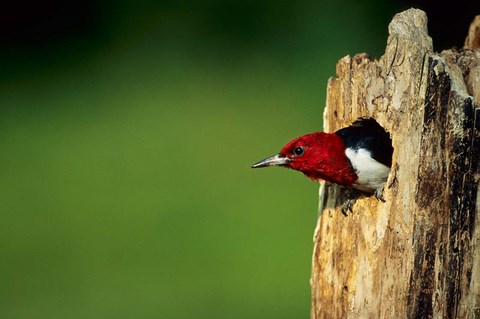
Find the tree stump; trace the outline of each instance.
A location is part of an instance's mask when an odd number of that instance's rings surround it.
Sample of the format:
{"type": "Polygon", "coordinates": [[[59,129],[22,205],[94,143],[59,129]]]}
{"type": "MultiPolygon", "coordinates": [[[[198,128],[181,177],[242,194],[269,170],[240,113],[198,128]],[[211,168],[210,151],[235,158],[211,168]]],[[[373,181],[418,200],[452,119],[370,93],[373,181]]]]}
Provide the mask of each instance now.
{"type": "Polygon", "coordinates": [[[336,67],[337,76],[328,80],[327,104],[324,114],[324,131],[331,132],[346,126],[361,117],[373,117],[390,133],[394,150],[392,167],[384,192],[385,203],[378,201],[373,195],[360,198],[353,207],[353,212],[346,217],[341,213],[342,187],[322,182],[320,189],[320,215],[315,233],[311,283],[312,289],[311,318],[480,318],[480,206],[478,202],[480,173],[480,50],[480,17],[473,23],[463,49],[433,53],[432,39],[428,36],[426,15],[422,10],[410,9],[395,16],[389,26],[389,35],[385,53],[379,60],[372,60],[365,54],[341,58],[336,67]]]}

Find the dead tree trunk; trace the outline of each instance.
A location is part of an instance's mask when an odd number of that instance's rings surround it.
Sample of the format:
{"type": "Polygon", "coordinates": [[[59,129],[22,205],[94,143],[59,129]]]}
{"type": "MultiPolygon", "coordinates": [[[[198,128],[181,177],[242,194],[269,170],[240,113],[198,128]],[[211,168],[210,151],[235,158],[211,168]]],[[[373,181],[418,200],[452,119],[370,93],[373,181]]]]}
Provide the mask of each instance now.
{"type": "Polygon", "coordinates": [[[327,104],[324,115],[325,131],[331,132],[347,125],[361,117],[373,117],[391,134],[394,149],[392,169],[384,190],[385,204],[372,196],[359,199],[348,216],[342,215],[340,208],[342,189],[334,185],[321,185],[320,206],[321,213],[315,233],[312,276],[312,318],[480,318],[480,205],[478,201],[480,173],[480,67],[480,18],[476,19],[471,29],[464,49],[445,51],[439,54],[432,51],[432,41],[427,32],[425,13],[416,9],[410,9],[395,16],[389,27],[389,36],[385,54],[378,60],[371,61],[366,54],[342,58],[337,65],[337,76],[328,81],[327,104]]]}

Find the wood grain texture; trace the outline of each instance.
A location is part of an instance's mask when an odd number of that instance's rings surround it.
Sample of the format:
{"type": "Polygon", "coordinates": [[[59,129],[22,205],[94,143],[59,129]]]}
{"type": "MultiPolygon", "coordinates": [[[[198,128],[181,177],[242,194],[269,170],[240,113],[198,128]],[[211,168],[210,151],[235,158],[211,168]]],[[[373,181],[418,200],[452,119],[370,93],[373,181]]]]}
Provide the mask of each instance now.
{"type": "Polygon", "coordinates": [[[474,50],[479,50],[480,48],[480,15],[477,15],[472,22],[469,28],[469,31],[465,41],[464,48],[474,50]]]}
{"type": "Polygon", "coordinates": [[[353,207],[353,212],[346,217],[341,212],[342,190],[339,186],[323,183],[320,189],[320,215],[314,237],[314,250],[312,262],[312,318],[480,318],[480,210],[478,201],[480,173],[480,52],[466,48],[460,51],[448,50],[439,54],[432,52],[432,41],[427,32],[427,18],[422,10],[410,9],[395,16],[389,26],[389,37],[384,55],[378,60],[371,60],[366,53],[340,59],[337,65],[335,78],[329,79],[324,121],[325,131],[332,132],[348,125],[360,117],[373,117],[390,133],[394,149],[392,169],[384,190],[385,203],[380,202],[373,196],[362,197],[353,207]]]}

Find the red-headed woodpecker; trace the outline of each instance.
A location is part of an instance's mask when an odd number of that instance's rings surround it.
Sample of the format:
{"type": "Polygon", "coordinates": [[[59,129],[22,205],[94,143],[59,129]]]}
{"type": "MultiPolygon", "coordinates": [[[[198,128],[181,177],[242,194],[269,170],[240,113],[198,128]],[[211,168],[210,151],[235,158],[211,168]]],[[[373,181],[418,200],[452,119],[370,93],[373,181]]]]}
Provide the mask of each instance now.
{"type": "Polygon", "coordinates": [[[393,150],[391,140],[388,133],[374,120],[364,118],[356,121],[350,126],[339,130],[334,133],[317,132],[299,137],[286,144],[277,155],[267,158],[253,165],[252,168],[275,166],[281,166],[300,171],[313,180],[322,180],[353,188],[370,193],[374,193],[379,199],[383,200],[382,196],[383,186],[386,181],[390,171],[393,150]]]}

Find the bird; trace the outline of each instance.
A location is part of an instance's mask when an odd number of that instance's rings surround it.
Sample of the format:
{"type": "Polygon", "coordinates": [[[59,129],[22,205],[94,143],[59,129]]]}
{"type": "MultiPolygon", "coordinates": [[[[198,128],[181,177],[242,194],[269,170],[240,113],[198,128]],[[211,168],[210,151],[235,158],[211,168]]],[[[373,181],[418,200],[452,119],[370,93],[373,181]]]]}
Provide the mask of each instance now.
{"type": "MultiPolygon", "coordinates": [[[[254,164],[251,168],[257,168],[277,166],[288,168],[302,172],[308,178],[315,181],[325,181],[343,186],[350,190],[354,189],[366,193],[373,194],[380,200],[384,202],[383,195],[383,188],[391,169],[393,152],[392,141],[388,132],[373,118],[360,118],[348,126],[332,133],[318,132],[304,135],[294,139],[286,144],[278,154],[264,159],[254,164]]],[[[351,211],[356,199],[350,198],[342,205],[342,212],[351,211]]]]}

